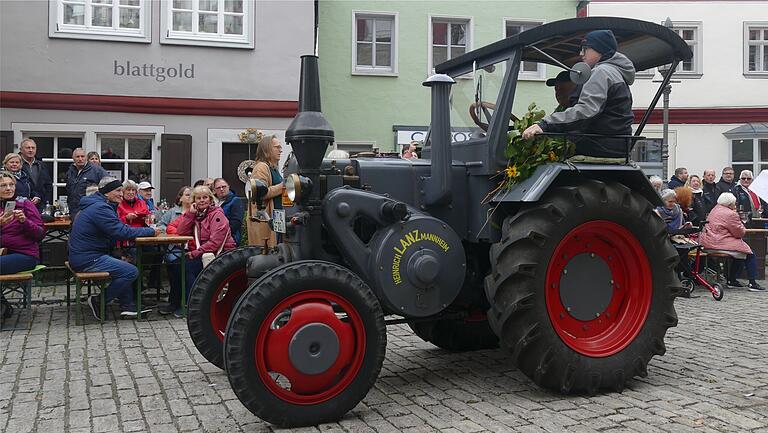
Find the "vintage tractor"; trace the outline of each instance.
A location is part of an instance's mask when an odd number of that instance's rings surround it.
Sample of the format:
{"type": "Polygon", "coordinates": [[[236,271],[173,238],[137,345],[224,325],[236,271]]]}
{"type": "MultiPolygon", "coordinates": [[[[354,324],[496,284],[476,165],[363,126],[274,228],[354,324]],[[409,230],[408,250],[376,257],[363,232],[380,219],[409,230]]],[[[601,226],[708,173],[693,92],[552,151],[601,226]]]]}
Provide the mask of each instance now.
{"type": "MultiPolygon", "coordinates": [[[[674,270],[678,256],[669,243],[664,224],[652,211],[660,201],[641,170],[629,161],[629,154],[678,62],[693,56],[687,44],[674,32],[657,24],[629,19],[595,17],[549,23],[473,51],[437,66],[424,85],[431,89],[432,115],[422,159],[358,158],[331,161],[323,158],[335,135],[321,113],[317,56],[302,57],[299,112],[285,134],[296,158],[285,183],[294,205],[288,210],[286,242],[271,250],[248,246],[220,256],[199,275],[191,294],[188,323],[193,341],[207,359],[226,370],[234,393],[250,411],[266,421],[282,426],[310,425],[335,420],[357,405],[376,381],[385,355],[387,325],[407,323],[419,337],[451,352],[500,347],[512,354],[508,360],[540,386],[563,393],[595,393],[602,389],[621,391],[634,376],[644,376],[652,356],[665,354],[664,335],[678,321],[673,303],[679,289],[674,270]],[[539,62],[571,69],[574,81],[586,81],[589,70],[577,65],[581,37],[595,29],[612,29],[620,47],[639,70],[672,64],[634,136],[626,137],[626,160],[553,163],[539,166],[529,179],[482,200],[499,182],[494,177],[508,165],[504,154],[521,63],[539,62]],[[475,126],[467,141],[451,142],[452,128],[475,126]],[[495,105],[483,100],[483,95],[495,95],[495,105]],[[469,105],[475,112],[475,123],[467,113],[469,105]]],[[[254,184],[252,199],[258,202],[260,188],[254,184]]]]}

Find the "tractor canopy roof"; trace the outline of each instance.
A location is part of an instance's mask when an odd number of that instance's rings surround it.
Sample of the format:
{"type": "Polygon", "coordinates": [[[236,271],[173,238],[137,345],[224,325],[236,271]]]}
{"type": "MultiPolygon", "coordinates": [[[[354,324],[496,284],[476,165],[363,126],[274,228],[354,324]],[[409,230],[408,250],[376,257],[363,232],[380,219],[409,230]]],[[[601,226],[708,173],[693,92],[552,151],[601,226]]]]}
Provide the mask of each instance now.
{"type": "Polygon", "coordinates": [[[618,51],[626,55],[634,64],[636,70],[640,71],[671,63],[675,60],[689,60],[692,56],[692,52],[688,45],[672,30],[661,25],[641,20],[616,17],[588,17],[562,20],[542,25],[469,52],[440,64],[435,67],[436,72],[456,77],[510,58],[515,51],[522,48],[522,60],[557,65],[553,61],[532,47],[538,48],[569,67],[580,61],[579,52],[582,38],[589,32],[595,30],[612,30],[618,42],[618,51]]]}

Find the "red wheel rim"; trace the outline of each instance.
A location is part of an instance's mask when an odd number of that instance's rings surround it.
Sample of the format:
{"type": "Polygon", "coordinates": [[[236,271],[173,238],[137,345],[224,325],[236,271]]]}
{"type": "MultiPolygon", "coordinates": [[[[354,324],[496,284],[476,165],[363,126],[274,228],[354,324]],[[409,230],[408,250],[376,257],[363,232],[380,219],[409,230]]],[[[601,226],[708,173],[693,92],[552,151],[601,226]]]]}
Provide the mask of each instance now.
{"type": "Polygon", "coordinates": [[[274,395],[292,404],[311,405],[322,403],[340,394],[356,377],[363,363],[366,342],[364,325],[360,316],[352,304],[337,294],[320,290],[299,292],[285,299],[272,309],[266,319],[261,323],[254,348],[256,367],[261,380],[274,395]],[[295,334],[307,324],[325,324],[334,331],[339,341],[338,355],[332,365],[322,373],[309,375],[301,372],[292,365],[289,353],[289,346],[295,334]],[[347,314],[345,320],[340,320],[335,311],[342,311],[347,314]],[[291,316],[284,322],[280,322],[287,314],[291,316]]]}
{"type": "Polygon", "coordinates": [[[234,304],[240,296],[246,291],[248,281],[245,268],[231,274],[221,281],[211,299],[210,312],[210,319],[212,327],[218,339],[223,342],[228,321],[234,304]],[[226,292],[223,291],[226,287],[226,292]]]}
{"type": "Polygon", "coordinates": [[[558,244],[547,270],[545,297],[550,321],[561,340],[578,353],[592,357],[607,357],[621,351],[631,343],[642,329],[650,309],[652,293],[652,282],[650,268],[645,251],[635,236],[625,227],[609,221],[599,220],[585,223],[574,228],[558,244]],[[561,299],[560,284],[563,272],[571,259],[580,254],[593,254],[604,260],[610,270],[613,284],[610,302],[600,315],[589,321],[579,320],[569,314],[561,299]]]}

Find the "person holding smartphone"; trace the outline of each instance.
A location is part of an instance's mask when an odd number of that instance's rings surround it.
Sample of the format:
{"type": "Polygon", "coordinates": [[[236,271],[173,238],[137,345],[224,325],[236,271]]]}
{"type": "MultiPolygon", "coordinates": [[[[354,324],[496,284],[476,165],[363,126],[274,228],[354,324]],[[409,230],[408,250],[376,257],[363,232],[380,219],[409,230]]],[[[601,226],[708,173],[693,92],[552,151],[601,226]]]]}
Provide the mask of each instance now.
{"type": "Polygon", "coordinates": [[[39,262],[39,248],[38,244],[44,236],[45,232],[41,215],[31,200],[21,199],[16,201],[16,178],[12,173],[5,171],[0,171],[0,222],[0,270],[0,274],[10,274],[33,269],[39,262]]]}

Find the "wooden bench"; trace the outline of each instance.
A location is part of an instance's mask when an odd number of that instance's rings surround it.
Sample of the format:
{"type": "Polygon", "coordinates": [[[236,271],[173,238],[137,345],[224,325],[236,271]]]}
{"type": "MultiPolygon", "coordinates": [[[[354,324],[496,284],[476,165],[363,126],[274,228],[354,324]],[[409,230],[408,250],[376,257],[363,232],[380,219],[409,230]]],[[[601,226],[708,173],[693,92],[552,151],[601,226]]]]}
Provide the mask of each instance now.
{"type": "MultiPolygon", "coordinates": [[[[100,323],[104,322],[106,302],[105,295],[106,287],[103,286],[110,280],[110,274],[107,272],[77,272],[72,269],[69,262],[65,261],[66,268],[71,272],[76,284],[76,300],[78,305],[76,305],[76,324],[80,326],[82,317],[81,306],[82,288],[84,284],[87,285],[89,296],[91,293],[91,288],[93,284],[100,290],[100,323]]],[[[70,283],[68,277],[67,282],[67,299],[69,307],[70,291],[70,283]]],[[[90,302],[90,296],[87,301],[90,302]]]]}
{"type": "MultiPolygon", "coordinates": [[[[31,293],[33,274],[28,272],[26,273],[20,273],[0,275],[0,292],[4,298],[8,295],[13,294],[17,294],[21,295],[21,302],[9,302],[9,305],[14,304],[19,305],[28,310],[29,320],[28,326],[31,326],[32,315],[31,308],[31,293]]],[[[4,312],[0,312],[0,329],[2,329],[3,323],[5,321],[4,312]]]]}

